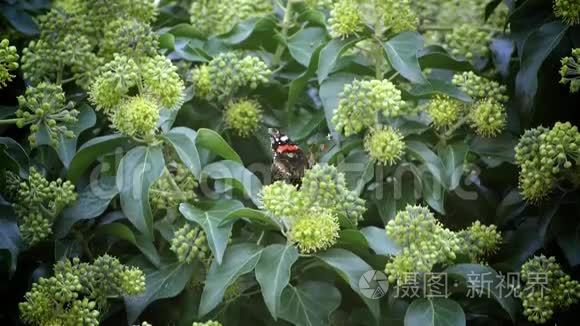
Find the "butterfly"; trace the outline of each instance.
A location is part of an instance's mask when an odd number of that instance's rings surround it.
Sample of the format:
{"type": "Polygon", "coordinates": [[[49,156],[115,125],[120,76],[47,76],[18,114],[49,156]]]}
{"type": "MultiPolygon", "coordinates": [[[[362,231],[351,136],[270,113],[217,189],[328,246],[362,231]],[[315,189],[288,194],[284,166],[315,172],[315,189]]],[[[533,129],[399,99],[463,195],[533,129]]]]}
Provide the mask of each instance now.
{"type": "Polygon", "coordinates": [[[299,186],[305,170],[310,166],[309,161],[304,151],[285,134],[276,129],[270,128],[268,131],[270,135],[271,143],[271,147],[273,155],[273,160],[271,168],[272,177],[274,181],[283,181],[287,183],[299,186]]]}

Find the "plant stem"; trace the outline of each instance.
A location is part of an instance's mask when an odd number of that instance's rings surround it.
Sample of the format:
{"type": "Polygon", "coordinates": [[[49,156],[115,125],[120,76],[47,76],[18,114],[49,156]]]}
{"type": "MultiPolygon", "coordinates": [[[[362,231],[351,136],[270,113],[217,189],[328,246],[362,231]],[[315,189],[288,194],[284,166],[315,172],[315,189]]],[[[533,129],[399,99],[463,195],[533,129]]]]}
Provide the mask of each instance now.
{"type": "Polygon", "coordinates": [[[20,119],[16,118],[12,118],[14,119],[8,119],[0,120],[0,125],[15,124],[20,119]]]}
{"type": "Polygon", "coordinates": [[[384,60],[382,43],[383,25],[383,21],[382,16],[378,16],[375,23],[374,30],[374,38],[376,42],[375,57],[375,67],[376,79],[381,80],[383,77],[383,70],[384,60]]]}
{"type": "Polygon", "coordinates": [[[465,124],[469,118],[469,114],[465,114],[456,124],[449,128],[443,136],[446,139],[450,138],[453,133],[454,132],[465,124]]]}
{"type": "Polygon", "coordinates": [[[278,45],[273,60],[273,64],[277,66],[280,64],[281,58],[286,46],[286,41],[289,28],[291,23],[292,13],[292,6],[295,0],[287,0],[286,6],[284,10],[284,17],[283,17],[281,34],[283,43],[278,45]]]}

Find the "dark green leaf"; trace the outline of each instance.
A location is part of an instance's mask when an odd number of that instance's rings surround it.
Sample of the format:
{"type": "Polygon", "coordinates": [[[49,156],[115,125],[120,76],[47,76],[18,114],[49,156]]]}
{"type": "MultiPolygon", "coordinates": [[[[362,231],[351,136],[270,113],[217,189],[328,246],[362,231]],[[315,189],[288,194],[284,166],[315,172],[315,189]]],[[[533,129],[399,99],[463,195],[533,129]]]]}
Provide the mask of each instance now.
{"type": "Polygon", "coordinates": [[[252,36],[255,32],[260,31],[269,31],[274,30],[275,23],[272,17],[259,17],[247,20],[236,25],[233,30],[219,37],[223,42],[232,45],[236,45],[240,44],[252,36]]]}
{"type": "Polygon", "coordinates": [[[262,185],[261,181],[251,172],[238,162],[232,161],[219,161],[208,165],[203,169],[202,174],[207,176],[215,180],[220,180],[233,181],[233,185],[242,191],[245,195],[249,197],[255,205],[259,205],[260,201],[258,197],[259,192],[261,191],[262,185]]]}
{"type": "Polygon", "coordinates": [[[241,202],[233,200],[220,200],[212,202],[211,206],[204,210],[186,203],[180,205],[179,209],[185,218],[198,224],[202,227],[206,235],[209,246],[218,264],[222,264],[222,258],[228,242],[232,227],[231,223],[222,224],[228,214],[244,206],[241,202]]]}
{"type": "MultiPolygon", "coordinates": [[[[16,270],[18,260],[18,256],[20,252],[24,247],[16,221],[2,218],[0,220],[0,251],[7,250],[10,255],[10,261],[9,268],[10,274],[14,273],[16,270]]],[[[3,218],[5,215],[3,211],[3,218]]],[[[5,208],[1,209],[4,210],[5,208]]]]}
{"type": "MultiPolygon", "coordinates": [[[[453,275],[460,277],[462,281],[466,284],[468,288],[473,289],[481,290],[484,297],[488,296],[498,302],[503,309],[507,312],[511,319],[515,322],[517,314],[517,301],[513,296],[507,295],[510,289],[504,288],[502,289],[501,278],[495,270],[487,266],[475,264],[459,264],[447,268],[444,272],[450,276],[453,275]],[[479,277],[473,277],[473,275],[481,276],[479,277]],[[489,281],[491,283],[481,283],[489,281]]],[[[506,286],[504,282],[502,286],[506,286]]]]}
{"type": "Polygon", "coordinates": [[[5,137],[0,137],[0,144],[5,146],[4,150],[5,154],[9,156],[12,161],[17,164],[20,170],[20,175],[24,176],[28,174],[28,170],[30,163],[29,158],[27,154],[20,144],[11,138],[5,137]]]}
{"type": "Polygon", "coordinates": [[[453,190],[458,187],[464,170],[464,162],[469,148],[466,144],[462,142],[457,143],[449,144],[440,150],[439,155],[441,157],[446,169],[447,183],[449,186],[449,190],[453,190]]]}
{"type": "Polygon", "coordinates": [[[107,224],[100,226],[96,233],[98,235],[110,235],[122,240],[129,242],[139,249],[143,254],[154,266],[159,267],[161,263],[161,258],[153,242],[143,235],[135,234],[131,228],[121,223],[114,222],[114,223],[107,224]]]}
{"type": "Polygon", "coordinates": [[[362,234],[365,236],[370,247],[376,254],[381,255],[387,256],[392,255],[397,255],[400,253],[401,249],[393,240],[389,239],[384,228],[380,228],[371,226],[361,229],[362,234]]]}
{"type": "MultiPolygon", "coordinates": [[[[425,144],[421,142],[415,141],[407,141],[407,150],[423,163],[428,172],[432,175],[434,179],[438,181],[445,189],[449,189],[449,185],[442,179],[445,174],[445,168],[440,158],[429,148],[425,144]]],[[[422,170],[421,170],[421,173],[427,172],[422,170]]],[[[422,180],[422,175],[418,177],[422,180]]]]}
{"type": "Polygon", "coordinates": [[[413,32],[404,32],[399,34],[383,44],[384,49],[391,66],[405,78],[413,83],[425,83],[426,81],[422,73],[417,56],[419,50],[423,48],[424,42],[423,38],[419,33],[413,32]]]}
{"type": "Polygon", "coordinates": [[[145,293],[139,296],[124,298],[127,315],[127,322],[131,326],[139,316],[146,308],[149,304],[157,300],[174,297],[181,293],[191,278],[195,270],[194,265],[190,264],[173,263],[173,264],[163,266],[162,268],[146,274],[146,289],[145,293]]]}
{"type": "Polygon", "coordinates": [[[35,35],[39,33],[39,29],[32,16],[30,15],[24,10],[13,5],[2,6],[1,13],[7,20],[10,24],[15,29],[19,32],[26,35],[35,35]]]}
{"type": "Polygon", "coordinates": [[[409,204],[415,204],[420,194],[419,190],[421,189],[422,185],[421,180],[413,173],[406,173],[404,171],[397,178],[393,178],[391,182],[385,183],[383,188],[384,194],[383,199],[376,202],[379,213],[384,224],[394,218],[398,211],[403,210],[409,204]]]}
{"type": "Polygon", "coordinates": [[[331,249],[316,255],[316,256],[335,270],[349,285],[354,292],[357,293],[367,306],[373,316],[376,320],[380,320],[380,310],[379,301],[371,299],[361,293],[359,285],[359,281],[365,272],[373,269],[372,267],[359,257],[349,251],[341,249],[331,249]]]}
{"type": "Polygon", "coordinates": [[[341,299],[341,294],[335,287],[329,284],[320,282],[309,281],[295,287],[291,286],[287,287],[282,294],[280,317],[294,325],[301,326],[323,326],[329,324],[329,316],[340,305],[341,299]]]}
{"type": "Polygon", "coordinates": [[[226,217],[220,224],[220,226],[227,224],[232,223],[240,219],[248,220],[250,223],[257,224],[263,227],[278,230],[280,229],[280,226],[276,223],[263,211],[244,207],[236,210],[229,213],[226,217]]]}
{"type": "Polygon", "coordinates": [[[338,59],[342,53],[354,45],[359,39],[353,37],[345,39],[333,39],[324,46],[320,53],[320,57],[318,65],[318,70],[317,72],[319,84],[322,84],[328,77],[331,72],[335,66],[338,59]]]}
{"type": "Polygon", "coordinates": [[[350,152],[348,156],[341,162],[337,169],[341,172],[344,173],[348,186],[359,195],[362,193],[366,185],[375,177],[375,161],[371,159],[365,151],[361,150],[355,150],[350,152]]]}
{"type": "Polygon", "coordinates": [[[332,119],[334,112],[338,107],[339,101],[339,94],[343,91],[344,85],[352,82],[356,77],[356,75],[342,73],[338,73],[325,80],[320,86],[319,94],[323,105],[325,116],[328,127],[335,141],[339,141],[340,137],[335,128],[334,124],[332,123],[332,119]]]}
{"type": "Polygon", "coordinates": [[[214,309],[222,300],[226,289],[242,275],[246,274],[252,271],[259,260],[262,253],[262,249],[251,243],[241,243],[229,247],[223,258],[222,264],[218,264],[217,260],[213,261],[209,270],[202,295],[199,310],[199,316],[202,317],[214,309]]]}
{"type": "Polygon", "coordinates": [[[151,238],[153,237],[153,218],[149,201],[149,190],[151,186],[162,174],[165,164],[161,147],[151,147],[139,146],[128,152],[123,158],[119,164],[116,177],[116,183],[120,193],[121,205],[124,213],[134,226],[143,234],[151,238]]]}
{"type": "Polygon", "coordinates": [[[196,139],[197,135],[196,132],[188,128],[182,127],[176,127],[163,136],[173,147],[183,163],[184,163],[194,176],[199,180],[201,179],[201,164],[196,145],[196,139]]]}
{"type": "Polygon", "coordinates": [[[92,108],[86,104],[82,104],[79,109],[80,113],[77,122],[71,126],[71,130],[74,132],[74,138],[70,139],[65,137],[61,137],[59,141],[58,145],[56,149],[60,159],[65,167],[69,167],[70,164],[76,152],[77,143],[79,135],[84,131],[94,126],[96,122],[96,115],[92,108]]]}
{"type": "Polygon", "coordinates": [[[289,283],[292,265],[298,260],[299,254],[295,246],[290,245],[272,244],[264,249],[260,258],[255,268],[256,279],[260,285],[265,303],[274,319],[277,319],[280,308],[280,298],[283,291],[289,283]]]}
{"type": "Polygon", "coordinates": [[[129,139],[128,137],[116,134],[94,138],[82,145],[71,161],[68,172],[68,180],[75,184],[77,183],[79,179],[89,167],[98,158],[103,155],[111,152],[116,149],[121,147],[127,143],[129,139]]]}
{"type": "Polygon", "coordinates": [[[515,46],[513,41],[508,38],[495,38],[491,41],[490,48],[495,66],[498,71],[504,78],[508,76],[510,72],[510,68],[511,60],[515,50],[515,46]]]}
{"type": "Polygon", "coordinates": [[[418,57],[420,64],[421,68],[431,68],[446,69],[454,71],[471,71],[475,69],[469,61],[461,59],[456,58],[449,54],[443,47],[436,45],[432,45],[421,49],[418,53],[418,57]]]}
{"type": "Polygon", "coordinates": [[[304,66],[308,66],[311,65],[311,58],[316,49],[327,41],[327,36],[326,32],[323,28],[315,27],[309,27],[301,30],[289,37],[287,45],[291,55],[296,61],[304,66]]]}
{"type": "Polygon", "coordinates": [[[296,103],[300,97],[304,94],[303,92],[306,88],[310,79],[315,75],[317,66],[319,61],[320,49],[322,48],[317,48],[312,54],[310,58],[310,62],[307,67],[306,71],[293,80],[290,84],[289,88],[287,106],[289,109],[293,108],[296,103]]]}
{"type": "Polygon", "coordinates": [[[404,322],[405,326],[465,326],[466,324],[465,314],[459,304],[452,300],[444,298],[431,298],[427,299],[422,298],[418,299],[415,299],[408,308],[406,313],[404,322]]]}
{"type": "Polygon", "coordinates": [[[418,85],[414,85],[409,91],[410,94],[417,97],[425,97],[430,98],[436,95],[446,95],[453,98],[457,99],[461,101],[469,103],[473,101],[471,97],[450,83],[441,80],[435,79],[428,79],[425,83],[418,85]]]}
{"type": "Polygon", "coordinates": [[[508,133],[503,134],[493,138],[475,137],[470,144],[470,151],[471,151],[477,154],[491,167],[495,167],[504,162],[512,164],[515,162],[515,153],[514,149],[517,144],[518,140],[508,133]]]}
{"type": "Polygon", "coordinates": [[[210,129],[202,128],[197,131],[196,144],[211,151],[212,152],[227,160],[235,161],[241,163],[242,161],[238,154],[234,151],[226,141],[216,132],[210,129]]]}

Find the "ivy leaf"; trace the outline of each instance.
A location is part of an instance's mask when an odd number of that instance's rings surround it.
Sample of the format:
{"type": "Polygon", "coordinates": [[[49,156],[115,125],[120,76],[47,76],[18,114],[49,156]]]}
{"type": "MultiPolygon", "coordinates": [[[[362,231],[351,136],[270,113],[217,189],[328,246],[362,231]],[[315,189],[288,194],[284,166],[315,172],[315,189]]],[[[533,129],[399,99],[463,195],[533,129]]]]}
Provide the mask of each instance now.
{"type": "Polygon", "coordinates": [[[196,143],[198,145],[209,150],[214,153],[227,160],[234,161],[242,163],[241,158],[219,134],[213,130],[204,128],[200,128],[197,132],[196,143]]]}
{"type": "Polygon", "coordinates": [[[94,126],[96,122],[96,115],[92,108],[86,104],[81,105],[79,109],[80,113],[79,114],[78,121],[70,128],[74,132],[74,136],[71,140],[71,138],[64,137],[61,135],[59,142],[56,148],[58,155],[62,162],[64,166],[68,168],[76,152],[77,143],[79,135],[84,131],[94,126]]]}
{"type": "Polygon", "coordinates": [[[295,287],[291,286],[287,287],[282,294],[280,317],[285,320],[297,326],[323,326],[329,324],[329,317],[332,312],[337,309],[341,301],[341,293],[333,286],[326,283],[312,281],[308,281],[295,287]]]}
{"type": "Polygon", "coordinates": [[[324,46],[320,53],[320,59],[318,65],[318,78],[319,84],[322,84],[328,77],[330,73],[335,66],[341,54],[359,41],[359,39],[351,37],[344,39],[333,39],[324,46]]]}
{"type": "MultiPolygon", "coordinates": [[[[442,177],[445,173],[445,168],[440,158],[429,148],[425,144],[421,142],[415,141],[407,141],[407,150],[411,153],[422,162],[430,173],[446,190],[449,186],[442,177]]],[[[422,179],[422,175],[418,177],[422,179]]]]}
{"type": "Polygon", "coordinates": [[[279,230],[280,226],[271,219],[264,211],[244,207],[229,213],[219,225],[222,226],[233,223],[238,220],[243,219],[248,221],[254,224],[260,225],[262,227],[275,230],[279,230]]]}
{"type": "Polygon", "coordinates": [[[65,209],[60,216],[55,222],[53,229],[55,235],[58,239],[65,237],[75,223],[81,220],[93,219],[101,215],[107,208],[112,199],[118,194],[118,190],[115,184],[115,178],[112,176],[106,176],[86,186],[82,190],[78,192],[78,198],[72,206],[65,209]]]}
{"type": "MultiPolygon", "coordinates": [[[[16,270],[18,260],[18,256],[20,252],[24,247],[18,226],[15,220],[2,218],[0,221],[0,252],[5,250],[9,252],[10,258],[9,269],[11,276],[16,270]]],[[[10,208],[7,207],[2,207],[0,211],[3,211],[10,208]]],[[[4,218],[7,214],[4,212],[2,212],[4,218]]]]}
{"type": "Polygon", "coordinates": [[[389,256],[394,255],[392,256],[400,254],[401,249],[393,240],[389,239],[384,228],[380,228],[371,226],[361,229],[362,234],[364,235],[371,249],[378,255],[389,256]]]}
{"type": "Polygon", "coordinates": [[[262,290],[262,294],[265,303],[274,319],[277,319],[280,308],[280,298],[284,289],[286,288],[290,280],[291,269],[293,264],[298,260],[299,254],[295,246],[291,245],[272,244],[263,250],[261,257],[256,266],[255,275],[258,282],[262,290]]]}
{"type": "Polygon", "coordinates": [[[220,36],[219,35],[219,39],[228,44],[233,45],[238,45],[242,43],[248,39],[254,34],[260,31],[271,31],[275,29],[275,21],[270,17],[257,17],[242,22],[238,24],[229,32],[220,36]]]}
{"type": "Polygon", "coordinates": [[[481,290],[483,296],[489,296],[497,302],[508,314],[514,323],[516,321],[518,304],[516,300],[513,296],[509,296],[502,292],[501,283],[501,278],[495,270],[487,266],[475,264],[458,264],[446,268],[444,272],[448,275],[458,277],[466,284],[468,288],[473,289],[481,290]],[[479,276],[474,278],[473,275],[479,276]],[[491,282],[489,283],[481,283],[483,282],[491,282]]]}
{"type": "Polygon", "coordinates": [[[424,44],[423,38],[419,33],[413,32],[402,32],[383,44],[383,46],[390,64],[398,72],[405,78],[413,83],[425,83],[426,81],[422,73],[418,58],[418,51],[423,48],[424,44]]]}
{"type": "Polygon", "coordinates": [[[404,324],[406,326],[465,326],[466,324],[465,314],[459,304],[451,299],[441,298],[421,298],[413,301],[409,306],[405,315],[404,324]]]}
{"type": "Polygon", "coordinates": [[[307,67],[306,71],[305,71],[291,82],[289,88],[287,106],[289,109],[293,108],[307,86],[310,79],[315,75],[317,66],[319,61],[320,53],[321,48],[319,46],[312,54],[310,58],[310,62],[307,67]]]}
{"type": "Polygon", "coordinates": [[[183,214],[185,218],[200,225],[206,234],[208,244],[218,264],[222,264],[222,258],[227,246],[232,227],[232,224],[221,224],[225,219],[228,214],[244,206],[241,202],[234,200],[219,200],[211,203],[211,205],[205,209],[201,209],[186,203],[182,203],[178,210],[183,214]]]}
{"type": "Polygon", "coordinates": [[[190,280],[195,270],[194,265],[190,264],[173,263],[173,264],[163,266],[161,269],[156,269],[146,274],[146,289],[145,293],[139,296],[124,297],[124,300],[127,313],[127,319],[128,325],[133,325],[135,321],[146,308],[151,303],[157,300],[175,297],[182,292],[185,287],[190,280]]]}
{"type": "Polygon", "coordinates": [[[311,59],[316,49],[327,41],[327,33],[323,28],[315,27],[310,27],[301,30],[289,37],[287,45],[291,56],[299,63],[304,66],[308,67],[312,61],[311,59]]]}
{"type": "Polygon", "coordinates": [[[456,58],[449,54],[443,47],[436,45],[432,45],[421,49],[418,52],[418,58],[421,68],[432,68],[445,69],[455,71],[471,71],[475,69],[469,61],[461,59],[456,58]]]}
{"type": "Polygon", "coordinates": [[[202,317],[215,308],[222,300],[225,292],[228,286],[235,282],[237,278],[252,271],[258,262],[263,250],[256,245],[251,243],[241,243],[229,247],[225,253],[221,265],[214,259],[208,272],[203,291],[199,308],[199,317],[202,317]]]}
{"type": "Polygon", "coordinates": [[[318,254],[315,256],[320,259],[335,270],[349,285],[353,291],[359,295],[362,300],[368,307],[375,320],[380,320],[380,308],[378,300],[373,300],[362,294],[360,290],[359,281],[365,272],[373,269],[372,267],[359,257],[348,250],[334,248],[318,254]]]}
{"type": "Polygon", "coordinates": [[[515,46],[514,41],[508,38],[503,37],[501,38],[495,38],[491,40],[490,48],[495,66],[499,73],[506,79],[509,74],[510,70],[510,66],[511,60],[515,50],[515,46]]]}
{"type": "Polygon", "coordinates": [[[325,80],[320,86],[319,93],[324,110],[326,121],[329,129],[334,139],[338,142],[340,138],[332,121],[333,114],[338,107],[339,101],[339,94],[342,92],[345,85],[352,82],[357,77],[354,74],[338,73],[325,80]]]}
{"type": "Polygon", "coordinates": [[[184,164],[191,172],[195,176],[197,180],[201,180],[201,164],[199,155],[197,150],[196,143],[197,133],[191,129],[183,127],[177,127],[165,134],[164,137],[173,147],[181,160],[184,164]]]}
{"type": "Polygon", "coordinates": [[[3,150],[5,154],[18,166],[20,175],[24,176],[28,175],[28,171],[30,163],[29,157],[26,152],[19,143],[11,138],[5,137],[0,137],[0,145],[4,145],[5,147],[3,150]]]}
{"type": "Polygon", "coordinates": [[[208,165],[203,169],[202,174],[207,176],[215,180],[231,180],[236,188],[241,190],[247,196],[251,199],[254,204],[258,206],[260,203],[258,196],[262,186],[261,181],[251,172],[240,163],[233,161],[219,161],[208,165]]]}
{"type": "Polygon", "coordinates": [[[446,95],[464,102],[469,103],[473,102],[473,99],[468,95],[452,84],[451,83],[436,79],[428,79],[425,83],[413,86],[409,91],[410,94],[416,97],[425,97],[430,98],[437,94],[446,95]]]}
{"type": "Polygon", "coordinates": [[[530,121],[532,113],[531,110],[538,86],[538,72],[543,62],[560,42],[564,36],[569,26],[559,21],[552,21],[543,25],[531,33],[524,42],[522,52],[520,58],[520,69],[516,77],[515,88],[515,94],[520,102],[520,111],[526,121],[530,121]]]}
{"type": "Polygon", "coordinates": [[[99,157],[127,144],[129,139],[128,137],[118,134],[104,136],[93,138],[81,146],[73,158],[69,166],[68,172],[68,178],[74,185],[78,182],[80,178],[94,161],[99,157]]]}
{"type": "Polygon", "coordinates": [[[156,267],[160,267],[161,263],[161,258],[152,240],[142,235],[136,235],[130,227],[121,223],[113,222],[115,223],[106,224],[99,227],[96,232],[95,235],[107,235],[114,236],[121,240],[127,241],[132,244],[141,251],[146,258],[156,267]]]}
{"type": "Polygon", "coordinates": [[[153,239],[153,217],[149,202],[149,190],[151,186],[162,174],[165,164],[164,158],[161,147],[143,146],[139,146],[128,152],[120,161],[116,177],[117,188],[119,189],[122,209],[124,213],[131,222],[140,232],[153,239]]]}
{"type": "Polygon", "coordinates": [[[439,155],[441,157],[445,167],[447,179],[447,184],[449,184],[449,190],[453,190],[459,186],[460,181],[463,174],[464,164],[465,159],[467,155],[469,148],[466,144],[462,142],[457,142],[459,143],[449,144],[440,150],[439,155]]]}
{"type": "Polygon", "coordinates": [[[394,218],[399,210],[403,210],[408,204],[415,204],[418,196],[416,195],[417,191],[422,185],[421,181],[413,172],[412,176],[401,174],[400,179],[394,177],[392,182],[386,183],[382,186],[385,193],[383,199],[376,202],[379,213],[384,224],[387,224],[390,220],[394,218]]]}

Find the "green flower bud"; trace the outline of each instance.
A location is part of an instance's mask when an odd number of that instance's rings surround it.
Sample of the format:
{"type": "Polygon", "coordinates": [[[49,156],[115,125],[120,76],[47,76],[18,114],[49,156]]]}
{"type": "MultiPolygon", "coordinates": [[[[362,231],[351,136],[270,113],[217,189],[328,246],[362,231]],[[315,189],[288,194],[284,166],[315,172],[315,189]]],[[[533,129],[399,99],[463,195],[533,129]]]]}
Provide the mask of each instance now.
{"type": "Polygon", "coordinates": [[[431,100],[427,108],[427,110],[431,116],[433,121],[433,125],[438,129],[442,129],[449,128],[455,124],[459,119],[462,109],[463,104],[458,101],[446,96],[437,96],[435,99],[431,100]]]}
{"type": "Polygon", "coordinates": [[[260,196],[262,207],[267,210],[279,219],[286,218],[292,219],[299,215],[301,211],[307,207],[304,196],[299,192],[295,186],[279,181],[277,181],[272,184],[263,187],[260,196]]]}
{"type": "Polygon", "coordinates": [[[235,132],[238,136],[246,138],[257,130],[261,121],[262,115],[259,103],[256,101],[243,99],[235,102],[230,102],[226,108],[225,117],[226,125],[235,132]]]}
{"type": "Polygon", "coordinates": [[[125,56],[115,55],[113,60],[100,69],[101,71],[91,85],[89,93],[89,100],[95,105],[97,110],[102,110],[106,113],[111,113],[121,102],[124,96],[128,94],[130,89],[136,86],[140,79],[140,70],[134,60],[125,56]]]}
{"type": "Polygon", "coordinates": [[[143,80],[145,94],[158,100],[161,106],[168,109],[179,109],[183,103],[184,84],[177,72],[177,67],[174,66],[169,59],[164,56],[159,55],[152,58],[145,59],[145,63],[141,68],[141,72],[143,80]]]}
{"type": "Polygon", "coordinates": [[[469,257],[470,257],[473,263],[478,263],[482,259],[494,253],[498,250],[502,240],[501,234],[497,230],[495,225],[486,226],[481,224],[478,220],[468,228],[457,233],[460,240],[460,252],[469,257]]]}
{"type": "Polygon", "coordinates": [[[175,232],[174,237],[171,241],[171,245],[170,249],[175,253],[179,261],[185,263],[191,263],[196,259],[203,261],[207,259],[210,255],[209,248],[207,244],[205,232],[199,227],[193,227],[189,224],[186,224],[175,232]]]}
{"type": "Polygon", "coordinates": [[[291,240],[295,242],[303,253],[312,253],[327,249],[333,245],[338,238],[338,232],[340,228],[337,217],[331,211],[327,209],[312,208],[303,212],[293,224],[289,235],[291,240]]]}
{"type": "Polygon", "coordinates": [[[556,17],[560,18],[564,22],[569,25],[575,25],[580,24],[580,1],[576,0],[553,0],[553,10],[556,17]]]}
{"type": "Polygon", "coordinates": [[[507,115],[502,104],[497,102],[491,98],[483,100],[474,105],[470,113],[470,119],[471,125],[479,135],[486,137],[493,137],[504,131],[507,121],[507,115]]]}
{"type": "Polygon", "coordinates": [[[11,71],[15,70],[19,67],[18,63],[19,55],[17,54],[17,50],[14,46],[10,46],[8,39],[3,39],[0,43],[0,89],[6,86],[8,81],[9,83],[15,75],[11,75],[11,71]]]}
{"type": "Polygon", "coordinates": [[[506,94],[507,90],[505,87],[494,81],[477,75],[474,72],[470,71],[454,76],[452,82],[475,100],[489,99],[501,103],[505,103],[508,99],[506,94]]]}
{"type": "Polygon", "coordinates": [[[344,38],[362,32],[364,25],[357,2],[353,0],[340,0],[333,5],[328,22],[330,26],[330,35],[334,38],[344,38]]]}
{"type": "Polygon", "coordinates": [[[381,0],[376,2],[376,8],[373,8],[375,16],[377,14],[382,15],[385,27],[393,33],[397,34],[406,31],[416,30],[418,23],[418,18],[415,12],[411,7],[411,1],[407,0],[381,0]]]}
{"type": "Polygon", "coordinates": [[[152,57],[157,53],[158,47],[158,36],[148,24],[135,19],[129,20],[123,18],[109,23],[106,27],[99,54],[108,59],[113,59],[115,54],[122,55],[133,58],[146,57],[152,57]]]}
{"type": "Polygon", "coordinates": [[[404,152],[406,146],[403,140],[403,136],[396,130],[391,127],[375,128],[365,136],[364,145],[365,150],[373,160],[385,165],[393,165],[399,160],[404,152]]]}
{"type": "Polygon", "coordinates": [[[560,82],[564,84],[570,83],[570,92],[575,93],[580,89],[580,48],[572,49],[572,56],[562,58],[561,62],[562,66],[560,70],[560,74],[562,78],[560,82]]]}
{"type": "Polygon", "coordinates": [[[151,186],[149,193],[149,198],[151,205],[154,210],[158,210],[177,209],[181,203],[190,203],[198,200],[195,191],[198,185],[197,181],[191,172],[183,163],[177,162],[173,162],[167,165],[170,175],[165,173],[151,186]]]}
{"type": "Polygon", "coordinates": [[[112,114],[111,119],[113,128],[128,136],[144,138],[146,140],[150,140],[155,133],[160,116],[159,109],[156,103],[146,97],[136,96],[126,100],[120,105],[119,109],[112,114]]]}
{"type": "Polygon", "coordinates": [[[487,57],[489,54],[489,49],[488,44],[491,40],[493,34],[481,30],[480,27],[472,24],[463,24],[453,28],[452,32],[447,37],[447,45],[452,55],[460,57],[464,57],[469,60],[479,57],[487,57]]]}
{"type": "Polygon", "coordinates": [[[237,24],[241,22],[254,17],[258,17],[270,14],[273,10],[271,1],[265,0],[234,0],[226,2],[215,0],[196,0],[192,2],[190,9],[191,21],[194,26],[205,36],[221,34],[228,32],[237,24]]]}

